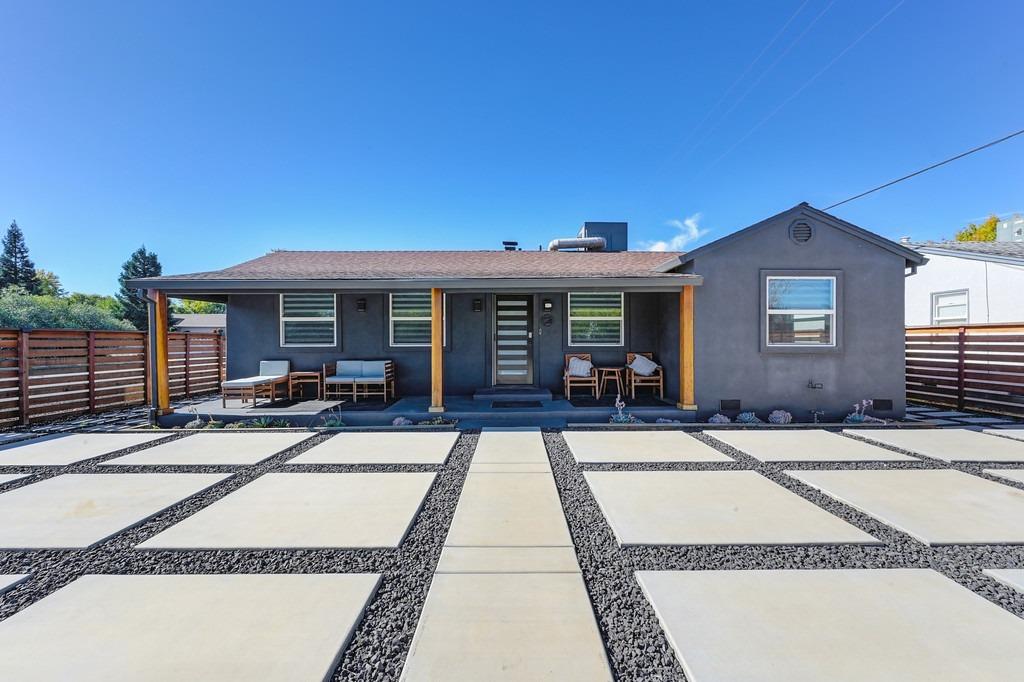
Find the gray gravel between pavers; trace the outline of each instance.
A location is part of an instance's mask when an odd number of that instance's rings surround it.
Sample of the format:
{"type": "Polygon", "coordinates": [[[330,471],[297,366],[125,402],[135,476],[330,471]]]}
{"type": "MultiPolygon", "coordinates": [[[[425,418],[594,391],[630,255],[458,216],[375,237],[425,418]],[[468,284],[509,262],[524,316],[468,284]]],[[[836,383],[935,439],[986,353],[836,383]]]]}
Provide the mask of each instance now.
{"type": "Polygon", "coordinates": [[[834,462],[764,463],[700,432],[692,435],[736,460],[735,464],[723,463],[577,464],[560,433],[547,431],[544,436],[553,470],[585,580],[617,679],[624,680],[685,680],[685,675],[676,661],[654,613],[633,576],[636,570],[820,569],[863,568],[932,568],[1018,616],[1024,617],[1024,595],[982,574],[982,568],[1024,568],[1024,547],[1017,545],[962,545],[931,547],[785,474],[784,469],[866,469],[949,468],[999,481],[981,473],[981,468],[1000,468],[984,464],[950,464],[893,448],[888,449],[921,458],[921,462],[834,462]],[[583,471],[753,470],[886,543],[878,546],[841,545],[795,546],[726,545],[722,546],[643,546],[619,547],[583,476],[583,471]]]}
{"type": "MultiPolygon", "coordinates": [[[[333,674],[333,680],[367,680],[387,682],[398,679],[479,436],[475,433],[463,432],[445,465],[288,465],[287,461],[334,435],[321,433],[254,465],[222,466],[149,466],[97,467],[97,463],[166,442],[172,438],[125,449],[69,466],[32,467],[33,476],[23,481],[30,482],[66,473],[159,472],[177,473],[199,471],[233,473],[231,477],[182,501],[86,550],[0,551],[0,573],[30,573],[30,578],[0,596],[0,620],[10,616],[86,573],[117,574],[290,573],[383,573],[382,581],[333,674]],[[135,550],[135,546],[266,473],[288,471],[343,471],[437,471],[437,475],[404,542],[398,549],[348,550],[135,550]]],[[[0,489],[7,490],[25,483],[16,480],[0,489]]],[[[6,467],[9,472],[27,467],[6,467]]]]}

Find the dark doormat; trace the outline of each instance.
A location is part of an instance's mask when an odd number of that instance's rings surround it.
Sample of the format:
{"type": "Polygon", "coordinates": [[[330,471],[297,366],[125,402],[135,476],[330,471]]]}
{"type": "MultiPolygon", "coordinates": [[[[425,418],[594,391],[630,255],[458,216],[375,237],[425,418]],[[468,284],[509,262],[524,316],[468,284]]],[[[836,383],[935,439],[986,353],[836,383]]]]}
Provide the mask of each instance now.
{"type": "Polygon", "coordinates": [[[496,409],[508,409],[531,408],[539,408],[544,407],[540,401],[530,400],[526,401],[492,401],[491,406],[496,409]]]}

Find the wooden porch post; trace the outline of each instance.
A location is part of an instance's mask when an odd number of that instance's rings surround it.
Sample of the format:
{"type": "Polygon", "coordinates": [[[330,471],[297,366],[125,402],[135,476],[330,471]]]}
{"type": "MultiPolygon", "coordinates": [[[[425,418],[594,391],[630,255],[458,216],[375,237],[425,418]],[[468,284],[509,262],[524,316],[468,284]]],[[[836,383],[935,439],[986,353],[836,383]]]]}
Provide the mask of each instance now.
{"type": "Polygon", "coordinates": [[[443,303],[444,291],[439,288],[431,288],[431,402],[429,412],[444,412],[443,395],[443,352],[444,334],[443,303]]]}
{"type": "Polygon", "coordinates": [[[168,347],[168,303],[166,293],[160,290],[151,289],[147,292],[150,308],[150,317],[149,342],[151,349],[151,374],[150,379],[153,385],[152,396],[152,405],[158,415],[169,414],[173,412],[170,407],[169,376],[168,347]]]}
{"type": "Polygon", "coordinates": [[[679,376],[680,396],[677,408],[687,410],[696,410],[695,397],[694,366],[694,286],[684,286],[680,292],[679,305],[679,376]]]}

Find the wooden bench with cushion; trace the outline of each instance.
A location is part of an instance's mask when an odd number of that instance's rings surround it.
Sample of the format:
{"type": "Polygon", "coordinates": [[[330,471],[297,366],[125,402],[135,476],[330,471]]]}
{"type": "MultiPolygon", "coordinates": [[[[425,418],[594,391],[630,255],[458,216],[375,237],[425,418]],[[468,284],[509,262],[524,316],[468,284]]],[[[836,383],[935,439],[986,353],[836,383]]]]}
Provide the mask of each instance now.
{"type": "Polygon", "coordinates": [[[267,398],[272,402],[277,399],[277,387],[282,386],[287,394],[289,380],[290,364],[289,360],[264,360],[259,363],[259,375],[225,381],[221,383],[222,399],[222,407],[226,407],[227,398],[237,398],[241,400],[244,406],[246,402],[251,401],[254,408],[258,398],[267,398]]]}
{"type": "Polygon", "coordinates": [[[396,394],[396,388],[394,364],[391,360],[340,360],[335,363],[324,363],[324,399],[346,397],[350,395],[355,403],[359,396],[382,395],[386,403],[389,393],[393,399],[396,394]]]}

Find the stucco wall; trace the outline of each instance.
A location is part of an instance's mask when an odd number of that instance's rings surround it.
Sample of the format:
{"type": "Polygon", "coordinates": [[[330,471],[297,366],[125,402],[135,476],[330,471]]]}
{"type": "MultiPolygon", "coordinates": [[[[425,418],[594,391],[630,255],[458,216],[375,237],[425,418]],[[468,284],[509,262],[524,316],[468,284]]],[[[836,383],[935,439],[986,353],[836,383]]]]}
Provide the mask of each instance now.
{"type": "MultiPolygon", "coordinates": [[[[317,369],[324,363],[346,358],[373,359],[389,358],[396,362],[399,395],[427,395],[430,389],[429,348],[392,348],[388,342],[387,294],[377,293],[338,293],[339,344],[332,348],[281,348],[279,340],[278,295],[237,295],[230,298],[228,306],[228,378],[235,378],[255,374],[260,359],[289,359],[296,370],[317,369]],[[357,312],[357,301],[360,297],[367,299],[366,313],[357,312]]],[[[626,350],[654,351],[657,359],[668,364],[675,362],[676,345],[663,342],[661,328],[665,295],[649,293],[626,294],[625,346],[612,348],[568,346],[565,313],[567,295],[563,292],[534,294],[534,352],[536,384],[557,394],[562,393],[562,375],[565,352],[591,352],[596,365],[623,365],[626,350]],[[543,302],[546,298],[553,303],[551,326],[543,325],[543,302]]],[[[492,384],[491,351],[492,297],[485,293],[456,293],[447,295],[448,340],[445,355],[445,394],[466,395],[492,384]],[[477,298],[483,299],[483,311],[474,313],[472,301],[477,298]]]]}
{"type": "Polygon", "coordinates": [[[906,315],[906,325],[931,325],[931,293],[967,289],[969,324],[1024,322],[1024,268],[978,260],[931,254],[926,254],[930,261],[915,276],[908,278],[905,295],[906,315]]]}
{"type": "Polygon", "coordinates": [[[695,294],[695,369],[696,399],[701,419],[718,411],[721,400],[740,399],[744,410],[755,410],[762,414],[777,408],[789,410],[797,421],[810,421],[810,410],[821,409],[832,419],[850,412],[854,402],[867,398],[892,399],[894,410],[884,416],[902,416],[905,408],[904,363],[904,258],[811,218],[815,237],[801,245],[789,239],[788,228],[795,215],[787,214],[776,221],[697,256],[689,269],[704,276],[704,283],[695,294]],[[762,306],[761,280],[762,270],[839,270],[842,278],[840,308],[837,330],[841,337],[841,347],[825,352],[764,352],[760,346],[762,306]],[[822,389],[808,389],[808,382],[824,385],[822,389]]]}

